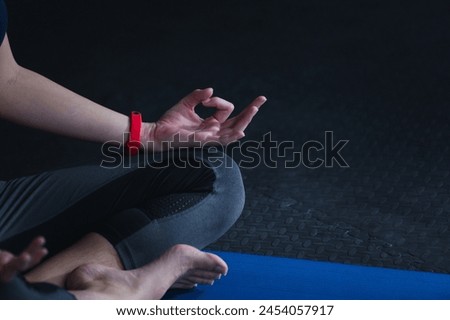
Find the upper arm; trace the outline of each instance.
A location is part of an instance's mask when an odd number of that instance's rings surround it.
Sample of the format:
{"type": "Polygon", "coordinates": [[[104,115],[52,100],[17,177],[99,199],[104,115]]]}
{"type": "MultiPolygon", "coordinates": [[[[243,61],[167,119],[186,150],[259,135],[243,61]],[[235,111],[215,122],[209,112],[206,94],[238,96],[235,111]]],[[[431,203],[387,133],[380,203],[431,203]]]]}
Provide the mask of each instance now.
{"type": "Polygon", "coordinates": [[[4,86],[5,82],[10,80],[12,78],[17,74],[18,66],[12,54],[8,38],[6,33],[7,29],[8,19],[7,10],[4,1],[0,0],[0,86],[4,86]]]}
{"type": "Polygon", "coordinates": [[[0,0],[0,46],[6,33],[7,26],[8,22],[8,17],[6,8],[5,4],[3,0],[0,0]]]}
{"type": "Polygon", "coordinates": [[[0,47],[0,87],[4,85],[4,83],[10,79],[15,77],[19,68],[13,56],[7,34],[5,37],[0,47]]]}

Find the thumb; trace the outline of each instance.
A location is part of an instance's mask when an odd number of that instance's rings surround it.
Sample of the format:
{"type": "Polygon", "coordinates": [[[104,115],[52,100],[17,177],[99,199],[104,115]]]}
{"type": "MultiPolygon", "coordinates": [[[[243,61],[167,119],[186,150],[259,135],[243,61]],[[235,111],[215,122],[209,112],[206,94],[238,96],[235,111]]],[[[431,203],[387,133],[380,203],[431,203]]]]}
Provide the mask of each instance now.
{"type": "Polygon", "coordinates": [[[207,88],[205,89],[197,89],[192,92],[183,98],[179,103],[184,106],[192,110],[199,104],[204,100],[208,99],[212,96],[213,92],[213,88],[207,88]]]}

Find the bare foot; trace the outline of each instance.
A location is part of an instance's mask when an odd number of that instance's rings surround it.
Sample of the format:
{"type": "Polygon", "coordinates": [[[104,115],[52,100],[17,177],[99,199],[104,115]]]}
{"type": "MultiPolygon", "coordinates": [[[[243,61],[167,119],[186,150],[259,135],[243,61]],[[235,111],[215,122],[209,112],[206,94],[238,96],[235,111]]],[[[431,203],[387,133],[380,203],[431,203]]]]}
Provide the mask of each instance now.
{"type": "Polygon", "coordinates": [[[157,260],[141,268],[127,271],[120,270],[96,264],[89,264],[80,266],[67,276],[66,287],[79,299],[160,299],[169,288],[191,288],[197,284],[211,284],[223,274],[227,274],[228,268],[225,262],[217,255],[206,253],[187,245],[176,245],[171,248],[157,260]]]}

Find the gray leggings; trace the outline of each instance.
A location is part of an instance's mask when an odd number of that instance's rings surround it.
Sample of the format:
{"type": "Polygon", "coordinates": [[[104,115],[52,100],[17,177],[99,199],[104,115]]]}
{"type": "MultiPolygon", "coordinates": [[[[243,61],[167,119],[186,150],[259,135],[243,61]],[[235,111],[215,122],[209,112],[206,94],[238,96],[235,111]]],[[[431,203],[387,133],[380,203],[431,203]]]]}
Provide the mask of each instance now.
{"type": "MultiPolygon", "coordinates": [[[[183,150],[171,154],[165,153],[154,154],[150,159],[143,159],[141,155],[132,159],[128,167],[121,166],[108,169],[95,165],[62,169],[22,178],[0,182],[0,248],[18,253],[37,235],[45,236],[49,250],[53,255],[64,249],[88,232],[97,232],[112,243],[126,269],[137,268],[152,261],[174,244],[183,243],[202,248],[215,241],[227,231],[238,218],[244,206],[244,188],[237,164],[225,155],[216,151],[200,150],[183,150]]],[[[7,284],[0,284],[0,299],[68,299],[73,298],[65,289],[46,284],[28,284],[20,276],[7,284]]]]}

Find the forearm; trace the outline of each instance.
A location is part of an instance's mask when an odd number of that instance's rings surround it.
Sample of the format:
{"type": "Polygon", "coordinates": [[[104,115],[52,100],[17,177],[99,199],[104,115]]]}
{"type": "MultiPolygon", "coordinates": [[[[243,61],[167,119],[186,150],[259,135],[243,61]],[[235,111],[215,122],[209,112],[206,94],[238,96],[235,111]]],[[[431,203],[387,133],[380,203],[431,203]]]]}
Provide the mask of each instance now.
{"type": "Polygon", "coordinates": [[[13,76],[2,84],[0,99],[0,117],[22,125],[28,126],[76,138],[100,142],[113,141],[122,141],[124,133],[129,131],[129,121],[128,117],[91,101],[30,70],[17,66],[13,76]]]}

